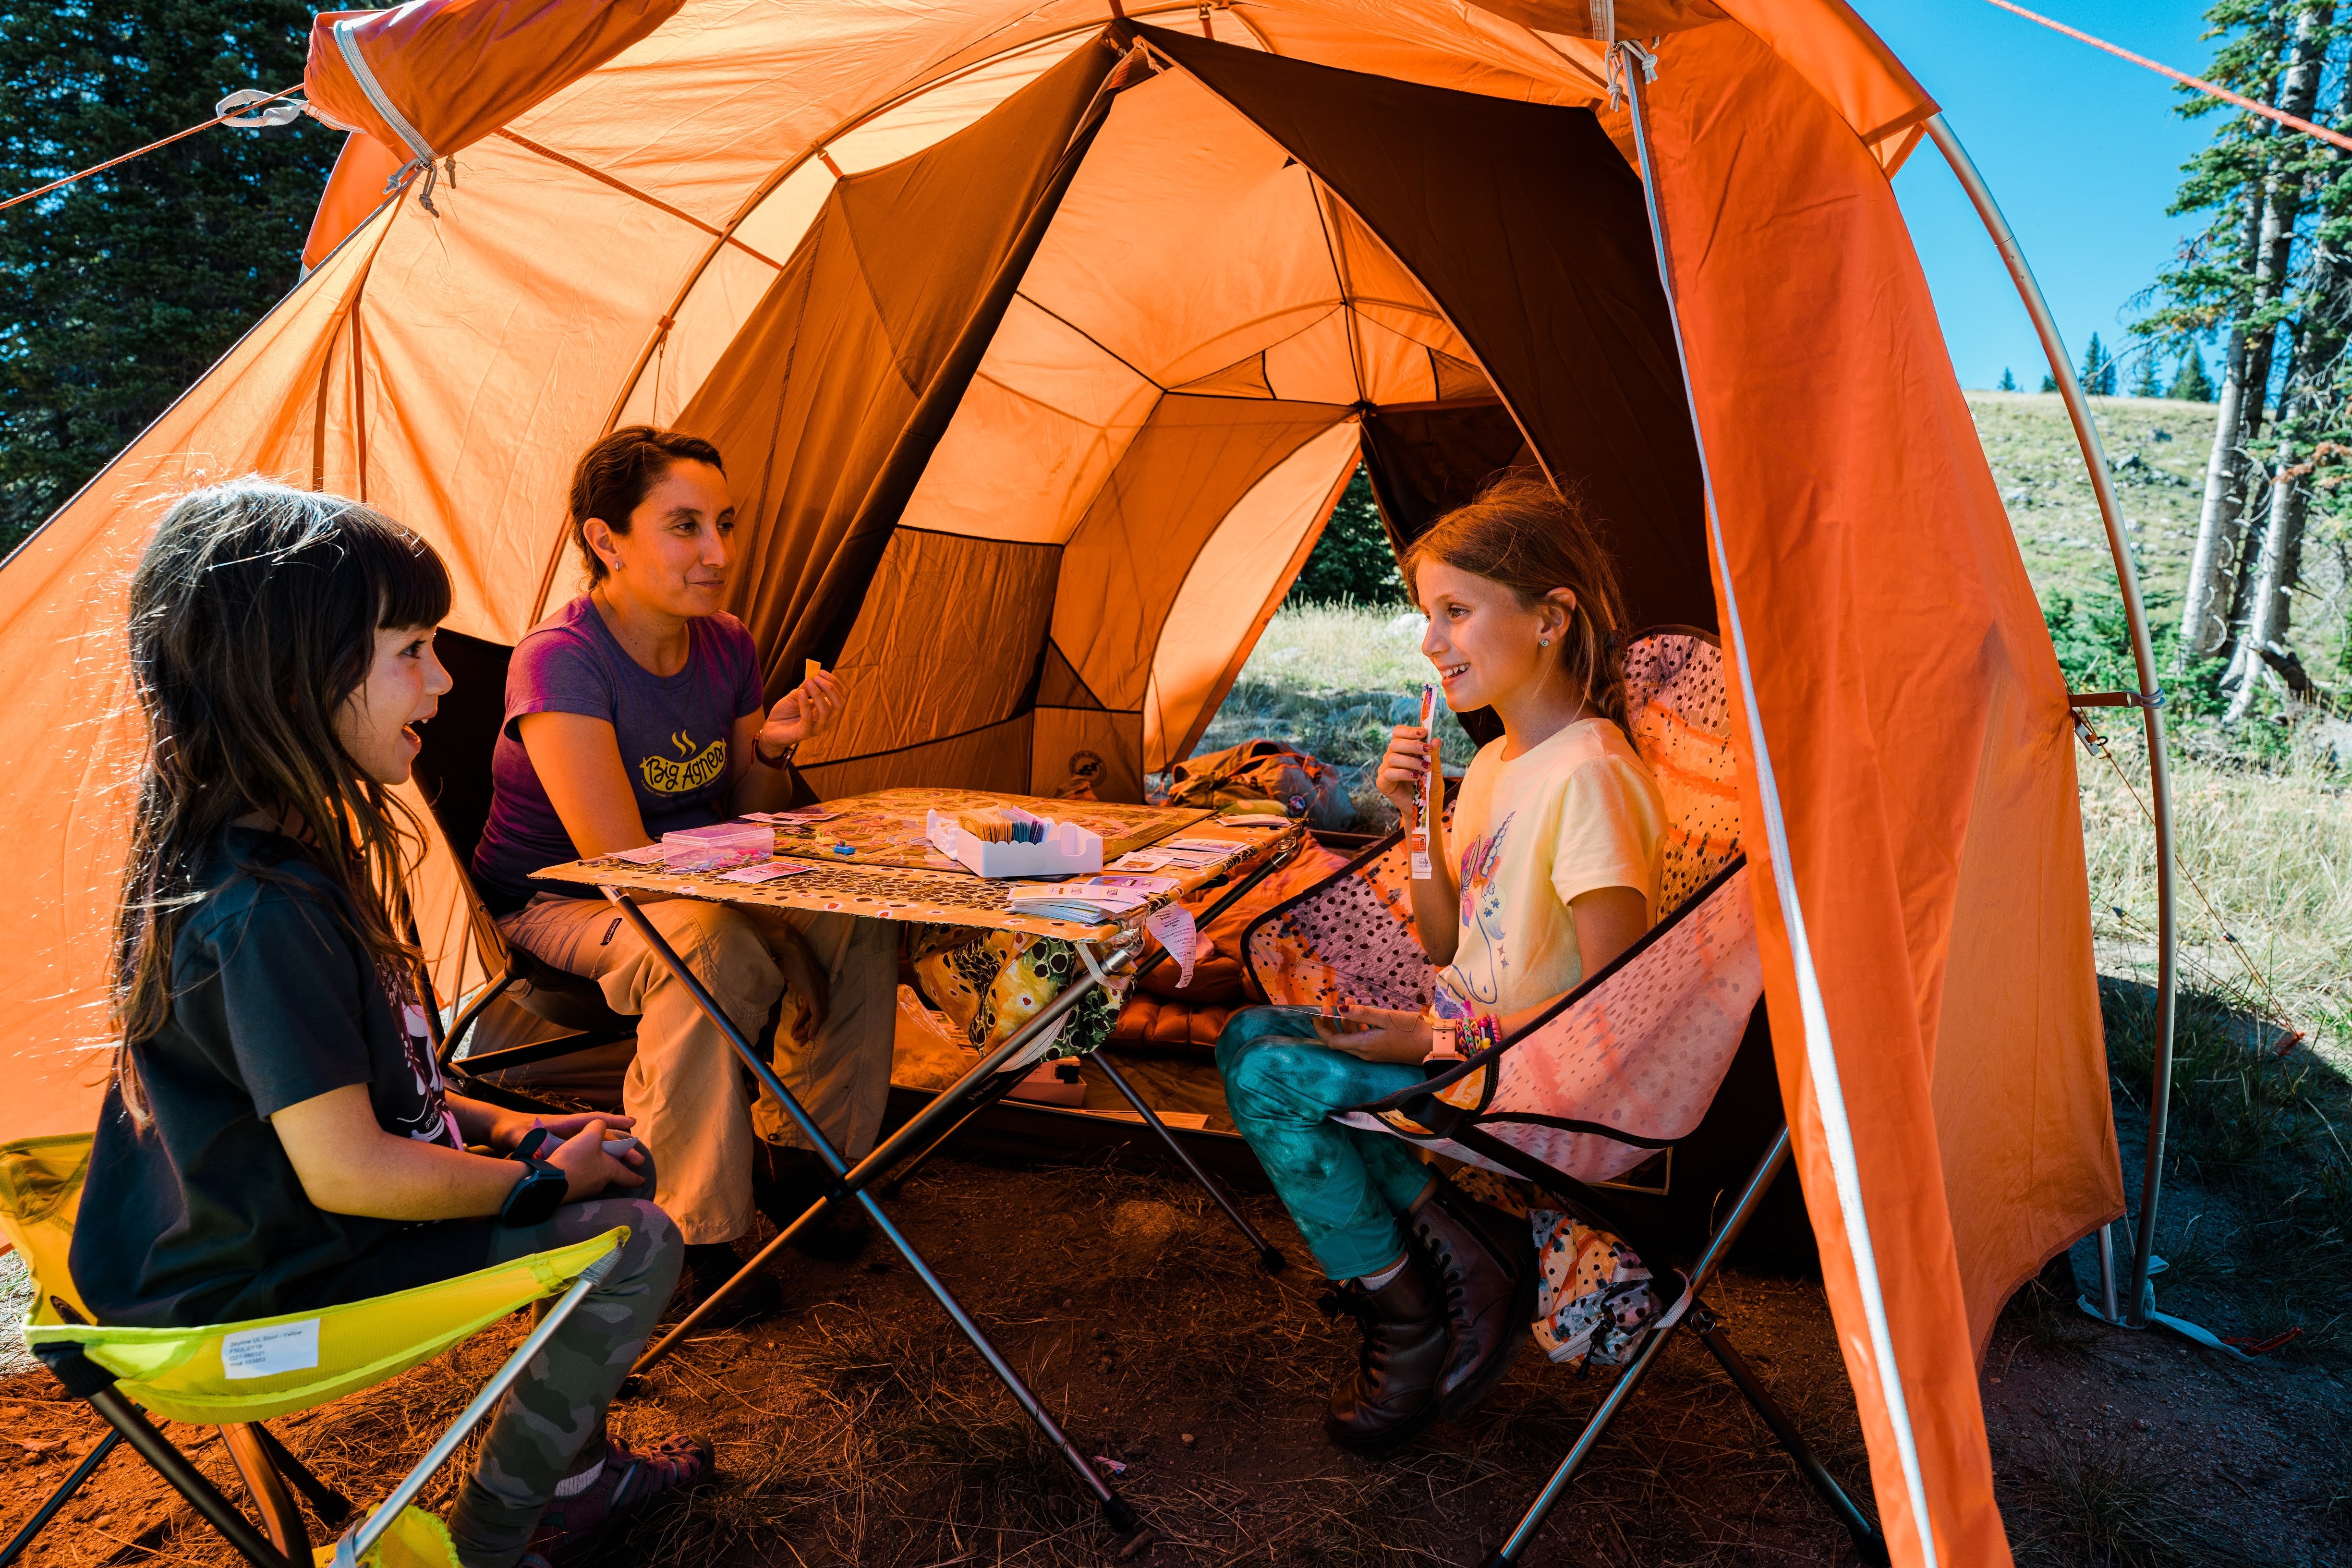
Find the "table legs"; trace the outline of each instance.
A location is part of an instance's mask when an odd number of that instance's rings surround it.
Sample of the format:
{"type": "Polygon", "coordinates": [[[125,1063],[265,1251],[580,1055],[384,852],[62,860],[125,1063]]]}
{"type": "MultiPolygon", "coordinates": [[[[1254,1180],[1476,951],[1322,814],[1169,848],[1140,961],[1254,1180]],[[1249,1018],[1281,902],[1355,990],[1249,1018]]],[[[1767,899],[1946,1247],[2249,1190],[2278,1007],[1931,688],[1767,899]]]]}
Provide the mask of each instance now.
{"type": "MultiPolygon", "coordinates": [[[[1091,974],[1056,997],[1030,1026],[988,1056],[958,1083],[852,1169],[777,1076],[770,1065],[625,890],[609,887],[603,889],[657,958],[678,980],[803,1134],[835,1181],[835,1189],[784,1231],[761,1254],[762,1258],[807,1224],[828,1203],[852,1197],[865,1209],[872,1224],[898,1251],[1097,1501],[1105,1521],[1119,1534],[1131,1533],[1141,1522],[1132,1508],[1108,1487],[940,1279],[865,1188],[902,1150],[951,1114],[967,1087],[996,1070],[1043,1027],[1048,1027],[1101,980],[1091,974]]],[[[725,1293],[723,1289],[643,1357],[635,1370],[642,1372],[668,1352],[690,1324],[725,1293]]],[[[1132,958],[1131,948],[1116,958],[1132,958]]]]}

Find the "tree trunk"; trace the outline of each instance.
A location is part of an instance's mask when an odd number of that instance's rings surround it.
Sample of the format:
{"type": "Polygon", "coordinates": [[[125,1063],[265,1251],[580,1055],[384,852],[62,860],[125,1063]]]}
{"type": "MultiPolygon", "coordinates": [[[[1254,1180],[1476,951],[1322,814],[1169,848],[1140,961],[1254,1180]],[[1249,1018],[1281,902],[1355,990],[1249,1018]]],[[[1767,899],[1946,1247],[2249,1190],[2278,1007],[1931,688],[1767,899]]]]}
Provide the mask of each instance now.
{"type": "Polygon", "coordinates": [[[2285,656],[2285,640],[2291,623],[2291,594],[2298,580],[2306,511],[2303,475],[2297,470],[2291,439],[2280,443],[2278,469],[2272,484],[2267,519],[2248,595],[2247,619],[2230,677],[2235,688],[2225,722],[2241,722],[2251,709],[2267,667],[2265,656],[2285,656]]]}
{"type": "MultiPolygon", "coordinates": [[[[2267,200],[2257,246],[2254,312],[2257,316],[2278,300],[2286,288],[2296,226],[2305,192],[2305,176],[2277,167],[2281,161],[2301,151],[2298,138],[2273,133],[2271,139],[2273,171],[2266,180],[2267,200]]],[[[2325,68],[2332,27],[2334,5],[2315,5],[2297,16],[2288,65],[2281,79],[2275,105],[2286,113],[2308,121],[2315,108],[2325,68]]],[[[2276,325],[2257,325],[2249,346],[2247,384],[2252,399],[2241,444],[2250,446],[2260,437],[2277,330],[2276,325]]]]}
{"type": "MultiPolygon", "coordinates": [[[[2198,535],[2185,596],[2179,648],[2179,666],[2211,657],[2225,646],[2244,577],[2242,562],[2247,545],[2242,499],[2254,482],[2242,454],[2260,437],[2277,327],[2259,320],[2279,299],[2286,282],[2304,184],[2299,177],[2274,177],[2258,183],[2249,195],[2248,242],[2256,266],[2246,315],[2231,327],[2198,535]]],[[[2289,60],[2275,96],[2285,111],[2308,119],[2321,84],[2334,6],[2330,4],[2306,11],[2298,18],[2289,60]]]]}
{"type": "Polygon", "coordinates": [[[2226,640],[2239,531],[2241,460],[2239,444],[2247,364],[2247,333],[2242,322],[2231,330],[2217,406],[2217,424],[2210,454],[2197,539],[2186,591],[2178,649],[2179,668],[2213,655],[2226,640]]]}

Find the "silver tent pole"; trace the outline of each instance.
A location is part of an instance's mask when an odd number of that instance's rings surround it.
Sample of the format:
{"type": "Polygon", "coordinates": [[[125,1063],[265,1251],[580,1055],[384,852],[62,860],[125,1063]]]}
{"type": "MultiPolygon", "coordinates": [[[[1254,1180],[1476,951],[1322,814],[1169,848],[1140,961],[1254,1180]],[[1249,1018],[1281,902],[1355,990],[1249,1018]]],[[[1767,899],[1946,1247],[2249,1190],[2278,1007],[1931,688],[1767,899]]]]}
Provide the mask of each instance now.
{"type": "MultiPolygon", "coordinates": [[[[2156,843],[2158,900],[2158,994],[2148,1131],[2131,1284],[2121,1321],[2133,1328],[2148,1327],[2152,1307],[2148,1284],[2161,1181],[2175,1027],[2177,931],[2174,881],[2173,820],[2159,689],[2145,611],[2118,503],[2085,396],[2042,293],[1979,171],[1938,111],[1924,126],[1965,189],[1997,246],[2038,332],[2074,426],[2098,502],[2122,598],[2140,691],[2134,696],[2146,729],[2156,843]]],[[[2111,1321],[2116,1304],[2110,1295],[2105,1302],[2111,1321]]]]}

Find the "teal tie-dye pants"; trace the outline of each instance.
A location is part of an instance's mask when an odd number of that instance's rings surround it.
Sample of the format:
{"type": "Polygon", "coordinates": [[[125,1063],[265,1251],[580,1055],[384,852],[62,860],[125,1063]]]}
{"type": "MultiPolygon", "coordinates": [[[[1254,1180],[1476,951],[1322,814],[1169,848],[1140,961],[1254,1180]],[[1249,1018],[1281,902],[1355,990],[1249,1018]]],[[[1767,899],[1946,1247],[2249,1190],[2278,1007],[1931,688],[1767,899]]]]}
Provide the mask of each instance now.
{"type": "Polygon", "coordinates": [[[1328,1277],[1337,1280],[1379,1272],[1394,1264],[1406,1250],[1401,1218],[1431,1181],[1432,1171],[1403,1141],[1383,1134],[1362,1131],[1327,1120],[1333,1111],[1396,1093],[1423,1079],[1417,1064],[1370,1063],[1297,1034],[1302,1023],[1291,1010],[1256,1006],[1235,1012],[1221,1033],[1215,1053],[1230,1110],[1328,1277]]]}

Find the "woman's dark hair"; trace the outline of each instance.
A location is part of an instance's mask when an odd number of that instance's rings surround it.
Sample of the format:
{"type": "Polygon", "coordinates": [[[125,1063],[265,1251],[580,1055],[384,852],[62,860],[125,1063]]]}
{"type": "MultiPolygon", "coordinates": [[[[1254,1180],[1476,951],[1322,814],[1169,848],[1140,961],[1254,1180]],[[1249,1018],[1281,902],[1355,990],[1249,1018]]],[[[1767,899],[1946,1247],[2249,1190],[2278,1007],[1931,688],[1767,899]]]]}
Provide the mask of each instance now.
{"type": "Polygon", "coordinates": [[[112,1000],[117,1079],[133,1119],[144,1125],[148,1110],[131,1050],[163,1026],[173,1004],[171,956],[179,927],[205,892],[200,881],[225,824],[255,809],[274,813],[320,871],[349,898],[360,937],[381,962],[404,968],[415,961],[404,879],[409,847],[424,842],[415,817],[347,756],[333,727],[337,712],[371,673],[378,628],[432,627],[449,613],[452,585],[442,561],[424,540],[380,512],[344,499],[248,478],[194,490],[164,514],[132,577],[128,616],[130,667],[148,739],[117,920],[112,1000]]]}
{"type": "Polygon", "coordinates": [[[1575,493],[1562,494],[1543,479],[1522,472],[1501,476],[1487,484],[1474,500],[1443,516],[1405,551],[1401,566],[1408,590],[1418,601],[1417,566],[1433,560],[1511,588],[1524,608],[1532,608],[1555,589],[1569,589],[1577,604],[1559,655],[1570,677],[1582,686],[1591,709],[1623,728],[1628,724],[1627,701],[1615,639],[1623,628],[1622,601],[1614,564],[1575,493]]]}
{"type": "Polygon", "coordinates": [[[633,512],[677,460],[703,462],[724,474],[720,454],[710,442],[680,432],[646,426],[633,426],[618,428],[589,448],[576,466],[570,491],[570,526],[592,584],[604,582],[608,569],[585,541],[584,525],[592,518],[603,520],[615,534],[627,535],[633,512]]]}

